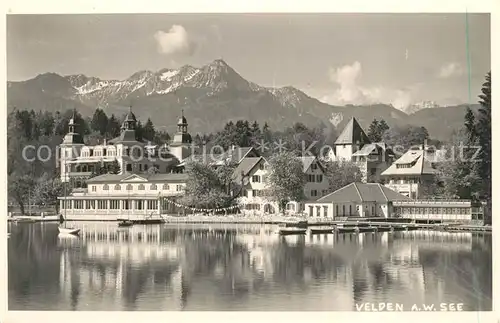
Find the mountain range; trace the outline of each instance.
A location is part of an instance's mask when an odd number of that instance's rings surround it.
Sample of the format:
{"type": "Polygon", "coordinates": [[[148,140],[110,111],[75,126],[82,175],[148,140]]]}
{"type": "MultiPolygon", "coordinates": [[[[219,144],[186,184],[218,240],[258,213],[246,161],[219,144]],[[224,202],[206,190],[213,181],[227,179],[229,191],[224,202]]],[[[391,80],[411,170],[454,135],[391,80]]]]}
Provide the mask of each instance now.
{"type": "Polygon", "coordinates": [[[262,124],[266,121],[272,129],[278,130],[300,121],[307,126],[317,126],[322,122],[341,127],[352,117],[356,117],[360,123],[366,130],[373,119],[384,119],[390,126],[407,124],[426,127],[433,138],[444,140],[450,137],[451,133],[462,126],[466,105],[447,107],[440,107],[431,101],[413,105],[402,111],[386,104],[334,106],[322,102],[291,86],[276,88],[264,87],[246,80],[224,61],[219,59],[199,68],[187,65],[177,69],[164,69],[154,72],[145,70],[137,72],[124,80],[105,80],[80,74],[76,75],[63,76],[53,73],[41,74],[29,80],[16,82],[7,82],[7,99],[9,108],[60,111],[75,108],[85,116],[91,116],[97,107],[102,108],[109,116],[112,112],[119,117],[131,107],[139,119],[146,120],[149,116],[156,127],[172,131],[182,109],[188,121],[191,133],[200,133],[213,132],[221,129],[228,120],[244,119],[251,121],[255,120],[262,124]]]}

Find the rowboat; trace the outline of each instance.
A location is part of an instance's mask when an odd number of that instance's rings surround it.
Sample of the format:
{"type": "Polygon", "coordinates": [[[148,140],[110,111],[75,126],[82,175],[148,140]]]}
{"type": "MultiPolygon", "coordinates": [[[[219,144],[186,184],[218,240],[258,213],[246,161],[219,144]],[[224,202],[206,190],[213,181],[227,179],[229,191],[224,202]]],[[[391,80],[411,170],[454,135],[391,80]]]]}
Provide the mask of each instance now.
{"type": "Polygon", "coordinates": [[[329,234],[333,233],[334,229],[331,227],[321,227],[319,228],[310,228],[310,234],[329,234]]]}
{"type": "Polygon", "coordinates": [[[59,229],[59,233],[64,234],[78,235],[80,231],[80,229],[76,228],[66,228],[59,226],[58,229],[59,229]]]}
{"type": "Polygon", "coordinates": [[[278,229],[278,234],[283,235],[304,234],[305,234],[307,230],[307,229],[302,228],[288,227],[282,227],[278,229]]]}
{"type": "Polygon", "coordinates": [[[124,220],[118,223],[119,228],[120,227],[129,227],[133,225],[134,223],[132,221],[126,220],[124,220]]]}

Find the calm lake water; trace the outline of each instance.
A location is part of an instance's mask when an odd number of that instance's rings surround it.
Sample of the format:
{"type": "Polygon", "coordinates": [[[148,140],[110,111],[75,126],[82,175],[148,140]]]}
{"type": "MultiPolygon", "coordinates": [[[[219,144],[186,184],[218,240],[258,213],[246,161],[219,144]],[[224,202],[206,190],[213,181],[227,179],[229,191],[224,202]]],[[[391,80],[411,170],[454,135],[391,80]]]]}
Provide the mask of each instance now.
{"type": "Polygon", "coordinates": [[[408,311],[413,304],[463,303],[464,310],[479,310],[488,311],[492,309],[492,234],[460,233],[446,233],[422,231],[328,235],[280,236],[274,233],[276,226],[246,225],[179,225],[136,226],[129,228],[118,228],[116,223],[80,223],[70,224],[82,228],[81,236],[76,238],[59,235],[56,223],[34,224],[9,224],[8,255],[8,310],[255,310],[296,311],[319,310],[356,310],[356,304],[390,302],[399,303],[408,311]]]}

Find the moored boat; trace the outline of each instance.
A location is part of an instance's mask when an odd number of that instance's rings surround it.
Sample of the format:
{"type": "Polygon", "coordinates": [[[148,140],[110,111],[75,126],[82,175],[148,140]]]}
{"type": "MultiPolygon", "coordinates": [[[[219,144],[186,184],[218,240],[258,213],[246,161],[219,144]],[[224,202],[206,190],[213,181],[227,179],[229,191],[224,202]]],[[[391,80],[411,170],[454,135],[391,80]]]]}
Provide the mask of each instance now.
{"type": "Polygon", "coordinates": [[[35,223],[36,221],[37,220],[26,218],[20,218],[18,219],[14,219],[15,223],[35,223]]]}
{"type": "Polygon", "coordinates": [[[80,231],[80,229],[78,228],[66,228],[59,226],[58,229],[59,229],[59,233],[64,234],[78,235],[80,231]]]}
{"type": "Polygon", "coordinates": [[[334,232],[341,233],[352,233],[356,232],[356,227],[336,227],[334,230],[334,232]]]}
{"type": "Polygon", "coordinates": [[[127,220],[123,220],[118,223],[119,228],[120,227],[129,227],[133,225],[134,224],[133,221],[127,220]]]}
{"type": "Polygon", "coordinates": [[[310,234],[324,234],[333,233],[334,229],[331,227],[321,227],[319,228],[310,228],[310,234]]]}
{"type": "Polygon", "coordinates": [[[302,228],[288,227],[282,227],[278,229],[278,234],[283,235],[304,234],[305,234],[307,230],[307,229],[302,228]]]}

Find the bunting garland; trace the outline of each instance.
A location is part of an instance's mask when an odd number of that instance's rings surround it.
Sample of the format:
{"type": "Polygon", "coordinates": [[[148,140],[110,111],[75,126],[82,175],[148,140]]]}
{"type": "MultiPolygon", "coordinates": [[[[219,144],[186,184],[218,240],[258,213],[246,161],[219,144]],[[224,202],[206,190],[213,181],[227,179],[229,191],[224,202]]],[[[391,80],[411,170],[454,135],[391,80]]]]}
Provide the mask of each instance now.
{"type": "Polygon", "coordinates": [[[180,203],[173,201],[170,200],[166,198],[163,198],[164,201],[177,207],[182,208],[193,211],[194,212],[222,212],[231,211],[236,209],[240,207],[239,205],[234,205],[229,207],[223,208],[208,209],[204,208],[196,208],[180,204],[180,203]]]}

